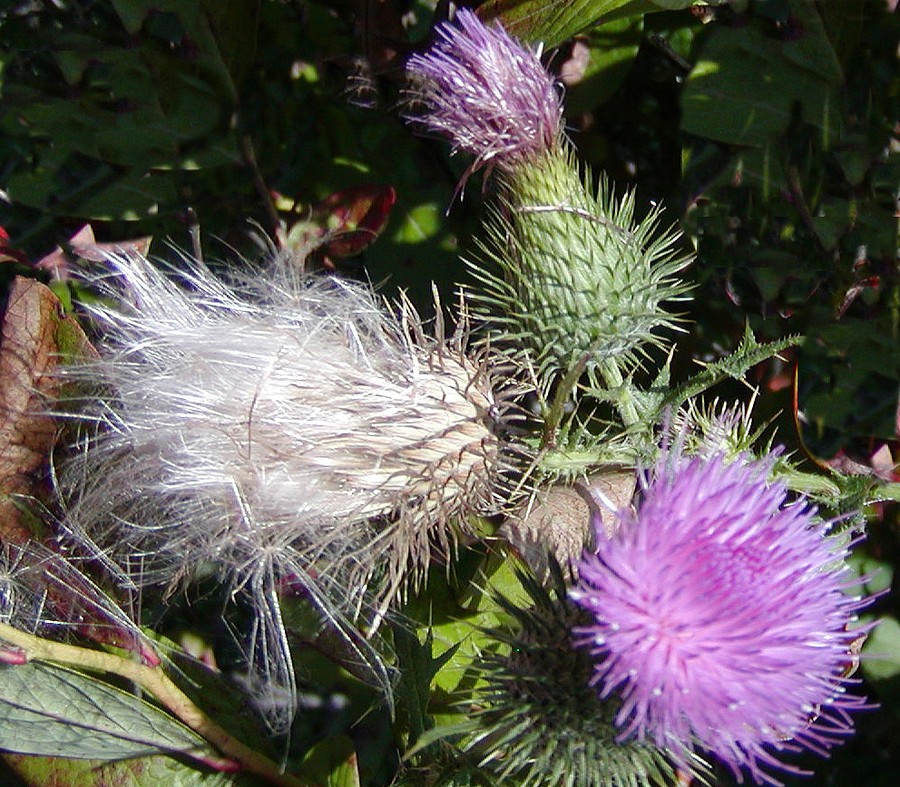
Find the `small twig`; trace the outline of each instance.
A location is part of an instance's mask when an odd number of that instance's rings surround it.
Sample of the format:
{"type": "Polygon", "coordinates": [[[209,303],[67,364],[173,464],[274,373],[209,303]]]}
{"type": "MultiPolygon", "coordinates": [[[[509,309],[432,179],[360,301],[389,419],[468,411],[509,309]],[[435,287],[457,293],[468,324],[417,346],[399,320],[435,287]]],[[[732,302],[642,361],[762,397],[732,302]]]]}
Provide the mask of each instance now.
{"type": "Polygon", "coordinates": [[[240,138],[240,145],[245,164],[251,172],[255,188],[261,200],[271,227],[271,237],[277,241],[278,245],[282,246],[282,235],[280,227],[280,220],[267,185],[259,169],[252,140],[249,134],[243,134],[240,138]]]}
{"type": "Polygon", "coordinates": [[[803,191],[798,169],[795,165],[790,165],[787,169],[788,183],[793,202],[805,227],[810,231],[820,249],[824,248],[816,228],[814,219],[805,198],[803,191]]]}
{"type": "Polygon", "coordinates": [[[203,262],[203,253],[199,221],[196,212],[193,207],[187,207],[188,229],[193,257],[197,262],[203,262]]]}
{"type": "Polygon", "coordinates": [[[208,716],[184,693],[160,667],[153,667],[112,654],[40,638],[0,622],[0,640],[20,648],[29,660],[38,660],[116,675],[134,683],[149,693],[173,715],[209,742],[228,758],[240,764],[244,770],[254,773],[281,787],[312,787],[310,783],[290,774],[282,773],[278,765],[237,739],[208,716]]]}

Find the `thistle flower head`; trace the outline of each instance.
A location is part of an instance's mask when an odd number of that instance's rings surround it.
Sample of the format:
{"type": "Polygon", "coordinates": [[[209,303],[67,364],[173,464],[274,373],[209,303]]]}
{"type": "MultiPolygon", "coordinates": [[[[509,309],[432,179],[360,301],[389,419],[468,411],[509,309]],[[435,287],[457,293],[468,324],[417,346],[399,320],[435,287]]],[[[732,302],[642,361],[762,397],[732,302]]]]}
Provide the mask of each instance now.
{"type": "Polygon", "coordinates": [[[485,165],[509,169],[520,161],[554,147],[559,142],[562,119],[560,100],[553,81],[536,54],[508,35],[499,23],[487,28],[470,10],[460,9],[456,15],[456,24],[443,23],[436,30],[437,41],[429,52],[412,56],[406,66],[413,83],[411,97],[423,105],[424,112],[410,118],[427,130],[449,137],[455,151],[462,150],[475,156],[474,168],[485,165]]]}
{"type": "Polygon", "coordinates": [[[586,359],[589,373],[600,363],[629,364],[646,344],[660,343],[657,330],[674,322],[660,304],[682,296],[685,287],[672,276],[690,261],[674,249],[678,234],[671,231],[654,237],[660,214],[656,209],[642,222],[633,222],[634,195],[615,201],[603,183],[596,196],[581,175],[562,133],[561,101],[551,78],[535,54],[510,37],[500,26],[485,27],[474,13],[463,9],[457,13],[456,23],[437,27],[437,41],[430,51],[411,57],[406,66],[415,86],[411,93],[425,108],[414,120],[428,130],[450,137],[455,150],[463,150],[475,156],[474,166],[497,166],[502,174],[503,201],[488,224],[489,239],[485,255],[497,264],[472,268],[484,288],[472,295],[479,312],[492,325],[491,340],[520,349],[512,352],[538,371],[542,383],[550,384],[554,377],[586,359]]]}
{"type": "Polygon", "coordinates": [[[717,397],[707,400],[700,397],[692,397],[675,412],[666,426],[667,439],[679,447],[680,452],[694,456],[712,457],[723,455],[728,461],[746,454],[760,441],[769,425],[753,426],[752,413],[756,399],[755,391],[749,402],[741,404],[722,401],[717,397]]]}
{"type": "Polygon", "coordinates": [[[84,406],[89,429],[60,477],[68,529],[121,565],[141,555],[141,582],[173,587],[190,578],[197,566],[209,565],[259,612],[251,649],[266,678],[291,685],[293,679],[275,592],[281,579],[300,584],[328,621],[352,619],[362,605],[375,605],[379,613],[411,576],[415,583],[425,572],[433,549],[449,550],[467,515],[491,511],[502,446],[490,427],[496,404],[485,364],[468,357],[454,341],[426,337],[410,305],[391,315],[368,288],[334,279],[303,277],[284,264],[257,271],[227,284],[201,265],[189,265],[180,284],[139,256],[111,257],[112,273],[89,281],[121,306],[99,303],[86,307],[101,329],[100,358],[68,368],[67,375],[92,390],[84,406]]]}
{"type": "Polygon", "coordinates": [[[623,509],[617,531],[611,538],[599,531],[596,553],[586,553],[579,566],[580,582],[569,595],[594,618],[588,625],[573,628],[577,644],[589,649],[595,660],[594,681],[602,698],[617,694],[623,702],[615,718],[621,740],[650,740],[682,757],[696,746],[714,753],[740,777],[744,770],[758,783],[779,784],[767,770],[797,770],[779,760],[778,752],[808,749],[824,755],[853,729],[848,712],[864,706],[863,700],[846,694],[844,673],[851,643],[860,635],[850,627],[862,602],[844,592],[856,583],[844,562],[847,547],[815,521],[814,511],[802,502],[789,504],[783,483],[766,481],[772,461],[749,461],[745,456],[728,464],[722,456],[690,458],[670,455],[661,462],[635,513],[623,509]]]}

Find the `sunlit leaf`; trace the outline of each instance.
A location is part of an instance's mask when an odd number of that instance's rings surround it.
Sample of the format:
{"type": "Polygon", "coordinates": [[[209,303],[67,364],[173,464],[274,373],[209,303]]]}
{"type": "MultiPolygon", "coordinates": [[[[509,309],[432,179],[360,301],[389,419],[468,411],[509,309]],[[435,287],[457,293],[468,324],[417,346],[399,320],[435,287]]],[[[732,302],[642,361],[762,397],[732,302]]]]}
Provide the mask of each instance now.
{"type": "Polygon", "coordinates": [[[54,757],[109,760],[161,753],[175,753],[197,756],[210,752],[207,743],[195,733],[158,708],[133,695],[98,680],[68,669],[38,662],[15,666],[0,665],[0,748],[18,753],[54,757]]]}
{"type": "Polygon", "coordinates": [[[548,48],[601,22],[656,11],[684,9],[694,4],[694,0],[573,0],[569,2],[548,2],[544,0],[489,0],[477,11],[484,20],[500,17],[509,32],[526,41],[540,41],[548,48]]]}
{"type": "Polygon", "coordinates": [[[315,745],[305,757],[303,763],[303,769],[315,783],[321,787],[360,787],[360,776],[357,765],[357,758],[353,742],[348,736],[340,735],[327,738],[315,745]]]}

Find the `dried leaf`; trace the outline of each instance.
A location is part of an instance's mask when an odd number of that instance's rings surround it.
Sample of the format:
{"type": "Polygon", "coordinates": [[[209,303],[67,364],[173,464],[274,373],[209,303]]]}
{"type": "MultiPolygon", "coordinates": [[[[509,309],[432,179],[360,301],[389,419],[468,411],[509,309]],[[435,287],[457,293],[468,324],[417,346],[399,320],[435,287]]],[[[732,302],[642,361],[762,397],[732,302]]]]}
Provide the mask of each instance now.
{"type": "Polygon", "coordinates": [[[157,787],[162,784],[168,787],[223,787],[241,783],[234,774],[201,771],[169,756],[161,755],[118,761],[77,760],[69,758],[53,758],[24,755],[4,754],[3,759],[27,787],[45,787],[49,785],[77,785],[81,787],[102,787],[109,784],[118,787],[157,787]]]}
{"type": "Polygon", "coordinates": [[[539,491],[536,500],[521,515],[511,516],[500,530],[539,578],[546,578],[548,570],[548,554],[552,554],[562,567],[570,570],[592,538],[591,522],[598,515],[608,534],[613,528],[613,514],[609,507],[618,510],[628,506],[635,489],[635,475],[633,471],[614,469],[594,474],[586,482],[572,486],[556,485],[539,491]]]}
{"type": "Polygon", "coordinates": [[[148,253],[152,237],[142,237],[131,240],[111,243],[97,243],[91,225],[86,224],[70,237],[66,245],[71,250],[71,254],[61,247],[58,247],[35,264],[35,268],[51,271],[56,279],[65,280],[69,278],[69,266],[72,254],[87,260],[95,262],[103,262],[107,253],[116,253],[131,252],[144,256],[148,253]]]}
{"type": "Polygon", "coordinates": [[[56,422],[47,412],[47,403],[57,396],[59,381],[55,374],[61,356],[89,352],[89,344],[82,330],[73,319],[64,315],[59,301],[48,287],[32,279],[17,277],[10,288],[0,341],[0,540],[23,545],[33,534],[20,504],[23,498],[44,498],[47,494],[45,465],[56,434],[56,422]]]}
{"type": "Polygon", "coordinates": [[[392,186],[362,185],[335,192],[309,208],[307,218],[294,224],[288,234],[286,245],[295,250],[298,257],[304,259],[313,254],[320,258],[346,257],[358,254],[378,238],[386,225],[392,208],[396,201],[396,193],[392,186]]]}

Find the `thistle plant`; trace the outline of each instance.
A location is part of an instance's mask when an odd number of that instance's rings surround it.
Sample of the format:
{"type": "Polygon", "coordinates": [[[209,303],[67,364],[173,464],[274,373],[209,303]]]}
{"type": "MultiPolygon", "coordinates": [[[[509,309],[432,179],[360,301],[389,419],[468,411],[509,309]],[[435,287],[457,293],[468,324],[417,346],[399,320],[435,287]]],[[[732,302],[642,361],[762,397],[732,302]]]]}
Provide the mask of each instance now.
{"type": "Polygon", "coordinates": [[[589,493],[592,473],[628,465],[658,456],[657,426],[695,419],[699,433],[677,436],[678,450],[663,451],[652,480],[644,485],[636,511],[626,502],[606,511],[592,498],[587,506],[595,544],[573,568],[579,579],[568,595],[589,617],[568,624],[572,645],[594,661],[582,676],[577,659],[549,633],[567,630],[563,605],[554,618],[529,584],[530,604],[502,606],[518,622],[521,635],[490,629],[506,647],[483,658],[488,688],[464,746],[480,753],[480,764],[525,783],[644,784],[660,776],[646,765],[657,756],[688,772],[696,770],[699,752],[713,753],[739,777],[777,785],[773,770],[797,770],[778,755],[803,749],[825,753],[853,729],[849,713],[866,705],[846,692],[844,673],[851,646],[865,630],[852,627],[863,601],[852,594],[846,542],[830,536],[808,503],[788,501],[785,483],[767,478],[779,461],[777,452],[755,462],[745,452],[758,436],[741,410],[726,408],[721,415],[700,420],[696,396],[716,382],[717,373],[735,377],[761,348],[750,339],[718,369],[711,367],[678,389],[670,387],[668,362],[648,390],[635,389],[629,375],[678,320],[664,306],[685,297],[687,288],[679,276],[691,258],[677,249],[677,231],[659,231],[660,211],[654,208],[638,222],[633,193],[616,200],[603,179],[596,194],[575,163],[551,95],[554,83],[533,52],[510,38],[499,25],[485,27],[469,12],[459,11],[455,23],[442,26],[434,50],[409,60],[418,126],[449,137],[455,151],[465,150],[494,177],[496,196],[482,245],[482,262],[471,265],[478,285],[470,295],[491,342],[532,372],[538,391],[553,401],[539,411],[543,424],[535,486],[540,492],[525,514],[543,509],[542,489],[563,494],[574,479],[589,493]],[[604,426],[598,436],[577,412],[587,398],[616,407],[621,428],[604,426]],[[595,687],[597,708],[576,711],[585,683],[595,687]],[[632,759],[627,746],[649,746],[650,760],[632,759]],[[564,403],[574,397],[573,415],[564,423],[564,403]],[[693,457],[683,450],[689,438],[693,457]]]}
{"type": "MultiPolygon", "coordinates": [[[[88,281],[120,306],[98,301],[85,308],[102,331],[98,358],[68,367],[66,376],[89,389],[82,440],[61,474],[61,494],[66,506],[65,525],[74,541],[88,544],[117,566],[140,565],[134,583],[174,590],[207,566],[256,610],[249,648],[262,691],[289,698],[276,717],[276,727],[289,723],[293,710],[293,673],[277,598],[281,582],[298,589],[338,628],[367,610],[373,627],[393,597],[420,582],[436,549],[447,560],[470,515],[494,510],[504,451],[492,427],[503,417],[502,402],[495,398],[487,363],[466,356],[459,339],[427,338],[412,307],[404,303],[397,317],[389,313],[368,288],[331,278],[309,279],[282,263],[227,284],[198,263],[190,265],[181,284],[169,278],[142,256],[110,256],[110,271],[88,281]]],[[[347,635],[357,649],[359,634],[347,635]]]]}
{"type": "MultiPolygon", "coordinates": [[[[410,58],[407,119],[421,130],[449,138],[453,153],[468,157],[461,184],[483,169],[490,206],[452,332],[439,317],[428,327],[405,297],[393,303],[338,275],[312,274],[288,254],[220,276],[187,257],[167,271],[136,250],[90,247],[96,267],[75,275],[95,295],[80,307],[97,338],[96,352],[63,366],[68,398],[52,406],[70,422],[54,459],[53,549],[3,546],[0,556],[0,660],[16,667],[43,660],[33,673],[49,683],[59,666],[77,668],[68,693],[24,710],[71,720],[70,695],[113,698],[125,711],[92,710],[128,743],[133,720],[154,732],[123,758],[159,751],[226,771],[244,769],[277,784],[361,783],[345,734],[319,744],[315,718],[292,726],[305,698],[297,689],[298,640],[370,686],[356,688],[371,710],[381,701],[396,710],[393,784],[508,784],[523,787],[652,787],[708,781],[716,759],[741,780],[778,786],[781,773],[802,773],[790,756],[809,751],[825,756],[849,735],[866,701],[850,692],[853,651],[871,627],[856,621],[865,601],[847,561],[854,537],[793,492],[811,482],[782,451],[756,448],[763,433],[738,404],[703,403],[706,391],[725,378],[736,379],[792,342],[757,343],[748,330],[737,349],[685,380],[672,381],[670,342],[681,318],[673,309],[689,292],[678,231],[662,227],[662,213],[580,170],[564,130],[561,94],[539,53],[464,8],[436,28],[433,47],[410,58]],[[207,700],[229,679],[208,668],[198,680],[178,646],[153,635],[115,599],[155,594],[157,602],[201,581],[245,614],[224,616],[244,648],[240,680],[269,724],[252,746],[206,715],[207,700]],[[293,737],[309,745],[268,755],[267,745],[293,737]],[[145,691],[153,702],[126,695],[103,677],[145,691]],[[63,643],[49,628],[59,622],[76,635],[63,643]]],[[[342,205],[338,226],[364,233],[383,222],[395,191],[386,187],[373,225],[363,204],[342,205]]],[[[815,500],[844,505],[841,487],[825,477],[815,500]]],[[[39,332],[49,334],[58,304],[48,294],[39,332]]],[[[311,675],[311,706],[328,690],[311,675]]]]}
{"type": "Polygon", "coordinates": [[[569,373],[587,371],[603,384],[613,386],[650,345],[663,342],[659,332],[675,321],[662,304],[683,297],[686,287],[674,276],[691,261],[676,249],[677,231],[657,232],[661,212],[655,208],[640,223],[635,220],[634,194],[615,198],[603,179],[596,193],[589,174],[580,175],[562,129],[562,117],[553,80],[534,53],[509,37],[500,25],[485,27],[472,12],[459,10],[455,24],[439,27],[435,48],[410,59],[407,66],[412,82],[411,97],[421,110],[411,117],[423,129],[449,137],[455,150],[463,150],[474,156],[473,168],[484,165],[498,174],[498,200],[487,223],[482,263],[471,263],[481,288],[471,294],[477,311],[488,322],[490,338],[525,366],[536,368],[540,383],[547,387],[569,373]]]}
{"type": "Polygon", "coordinates": [[[689,458],[676,451],[664,456],[643,491],[636,511],[621,509],[613,536],[598,529],[596,550],[586,552],[578,568],[580,580],[569,596],[593,617],[589,624],[573,627],[575,642],[593,655],[594,671],[591,680],[602,699],[618,696],[622,703],[615,714],[618,741],[651,741],[685,759],[697,748],[713,753],[740,778],[744,771],[757,783],[780,784],[771,771],[798,771],[780,755],[805,749],[824,755],[853,731],[850,713],[865,707],[864,700],[846,692],[851,646],[866,630],[854,624],[864,600],[851,592],[859,582],[845,563],[849,539],[828,534],[828,527],[803,500],[790,502],[783,482],[767,480],[775,457],[755,461],[744,456],[729,462],[721,455],[689,458]]]}

